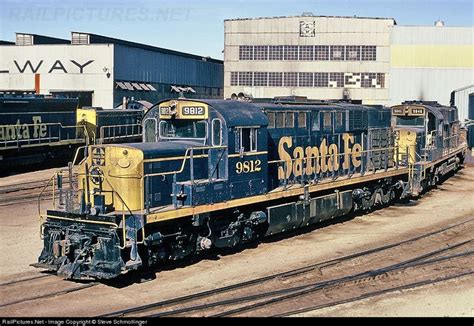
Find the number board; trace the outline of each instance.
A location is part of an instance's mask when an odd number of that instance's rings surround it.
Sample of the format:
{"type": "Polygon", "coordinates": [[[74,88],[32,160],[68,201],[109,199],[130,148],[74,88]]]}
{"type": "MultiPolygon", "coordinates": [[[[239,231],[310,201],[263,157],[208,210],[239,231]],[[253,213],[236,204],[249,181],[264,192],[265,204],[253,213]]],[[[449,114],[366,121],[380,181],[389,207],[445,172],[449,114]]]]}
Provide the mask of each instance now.
{"type": "Polygon", "coordinates": [[[192,101],[180,100],[171,100],[159,104],[159,113],[160,119],[170,119],[174,117],[176,119],[208,119],[208,105],[204,103],[192,101]]]}

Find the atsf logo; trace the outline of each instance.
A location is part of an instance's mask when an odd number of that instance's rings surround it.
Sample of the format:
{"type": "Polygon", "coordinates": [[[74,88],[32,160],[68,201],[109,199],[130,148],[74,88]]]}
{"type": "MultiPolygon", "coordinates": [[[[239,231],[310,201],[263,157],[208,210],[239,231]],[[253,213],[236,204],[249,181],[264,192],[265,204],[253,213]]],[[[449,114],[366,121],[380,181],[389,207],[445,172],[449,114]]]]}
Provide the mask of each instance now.
{"type": "Polygon", "coordinates": [[[349,169],[350,165],[356,168],[361,165],[362,146],[358,143],[354,143],[354,136],[345,132],[342,136],[344,149],[341,155],[337,144],[329,144],[326,138],[323,138],[319,146],[309,146],[305,148],[298,146],[293,148],[293,141],[292,137],[282,137],[279,142],[278,147],[278,152],[280,159],[285,162],[286,167],[279,166],[278,170],[278,175],[279,179],[289,178],[291,175],[298,176],[305,174],[309,176],[316,173],[337,171],[342,163],[343,169],[349,169]]]}
{"type": "Polygon", "coordinates": [[[0,125],[0,141],[5,141],[22,140],[43,138],[48,136],[47,125],[42,123],[41,116],[32,116],[32,123],[26,123],[20,122],[20,119],[18,119],[16,124],[12,125],[0,125]]]}

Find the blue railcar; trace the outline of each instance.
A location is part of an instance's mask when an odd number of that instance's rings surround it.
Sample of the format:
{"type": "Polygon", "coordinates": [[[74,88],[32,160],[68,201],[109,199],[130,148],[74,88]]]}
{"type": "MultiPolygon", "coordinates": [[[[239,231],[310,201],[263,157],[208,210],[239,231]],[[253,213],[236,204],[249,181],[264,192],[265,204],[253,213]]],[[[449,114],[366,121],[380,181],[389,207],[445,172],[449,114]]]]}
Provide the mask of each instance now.
{"type": "Polygon", "coordinates": [[[38,163],[50,158],[58,156],[70,157],[65,148],[73,149],[84,141],[76,138],[76,112],[78,103],[77,99],[56,98],[41,96],[24,96],[0,95],[0,166],[4,169],[16,165],[22,165],[38,163]]]}
{"type": "Polygon", "coordinates": [[[96,143],[120,143],[141,140],[141,121],[147,109],[146,103],[129,102],[126,109],[107,109],[91,107],[78,108],[78,99],[47,96],[43,95],[0,95],[0,174],[5,174],[14,171],[20,167],[38,167],[38,164],[47,163],[53,161],[66,163],[78,147],[96,143]]]}
{"type": "MultiPolygon", "coordinates": [[[[361,210],[387,205],[396,199],[410,194],[419,179],[414,179],[417,162],[407,160],[398,134],[393,131],[391,110],[382,106],[368,106],[343,103],[290,103],[282,101],[267,103],[250,103],[238,101],[176,99],[161,101],[147,112],[143,121],[143,141],[139,143],[90,145],[87,156],[78,165],[79,189],[61,189],[59,200],[62,205],[46,212],[43,225],[44,247],[36,266],[53,270],[68,278],[111,278],[128,271],[160,263],[165,260],[175,260],[216,247],[229,247],[361,210]]],[[[466,145],[446,141],[447,154],[436,160],[423,165],[423,171],[457,160],[462,162],[466,145]]],[[[398,128],[406,132],[410,128],[398,128]]]]}

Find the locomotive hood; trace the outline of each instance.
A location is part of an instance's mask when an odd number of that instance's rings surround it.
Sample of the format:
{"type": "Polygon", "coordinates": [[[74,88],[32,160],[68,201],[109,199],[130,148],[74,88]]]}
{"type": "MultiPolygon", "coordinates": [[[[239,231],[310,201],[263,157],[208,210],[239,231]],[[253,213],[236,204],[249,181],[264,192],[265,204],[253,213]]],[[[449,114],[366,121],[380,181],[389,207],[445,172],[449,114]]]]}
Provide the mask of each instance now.
{"type": "Polygon", "coordinates": [[[121,144],[120,147],[131,147],[141,151],[143,154],[143,158],[146,159],[160,158],[171,157],[179,155],[184,155],[187,149],[195,147],[201,147],[203,146],[202,142],[196,141],[184,140],[179,141],[171,141],[155,142],[139,143],[121,144]]]}

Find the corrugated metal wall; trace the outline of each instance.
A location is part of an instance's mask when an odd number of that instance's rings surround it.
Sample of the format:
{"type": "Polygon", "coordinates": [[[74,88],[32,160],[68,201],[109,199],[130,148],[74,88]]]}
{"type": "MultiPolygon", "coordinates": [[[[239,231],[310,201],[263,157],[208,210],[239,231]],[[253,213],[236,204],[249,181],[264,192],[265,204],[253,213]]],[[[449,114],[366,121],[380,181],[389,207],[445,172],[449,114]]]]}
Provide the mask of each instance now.
{"type": "Polygon", "coordinates": [[[463,123],[465,119],[470,119],[468,118],[474,119],[474,111],[472,117],[469,116],[469,95],[470,95],[474,94],[474,85],[469,85],[471,86],[460,89],[454,91],[454,103],[458,109],[459,111],[459,118],[462,123],[463,123]]]}
{"type": "Polygon", "coordinates": [[[366,103],[386,103],[389,99],[389,90],[388,75],[390,68],[390,34],[394,21],[390,19],[347,17],[297,16],[295,17],[273,17],[249,19],[225,20],[225,77],[224,98],[230,98],[233,94],[246,93],[256,97],[271,98],[277,96],[287,96],[294,95],[317,99],[338,99],[343,97],[344,88],[348,88],[351,99],[362,100],[366,103]],[[326,87],[322,86],[314,87],[255,86],[231,85],[231,72],[305,72],[380,73],[384,74],[385,84],[383,88],[343,87],[326,87]],[[290,45],[308,46],[317,45],[330,46],[337,45],[341,46],[362,45],[376,46],[376,60],[263,60],[259,59],[251,60],[240,60],[239,51],[241,45],[254,46],[281,45],[285,46],[290,45]],[[302,37],[300,29],[303,22],[314,23],[314,36],[302,37]]]}
{"type": "Polygon", "coordinates": [[[214,63],[196,59],[183,57],[135,48],[126,47],[119,45],[115,45],[114,58],[114,63],[115,79],[119,80],[136,81],[194,86],[202,86],[223,88],[223,77],[224,71],[223,64],[214,63]]]}
{"type": "Polygon", "coordinates": [[[449,106],[451,91],[474,84],[474,28],[468,27],[403,26],[394,26],[391,35],[391,60],[390,81],[390,104],[398,104],[405,100],[419,100],[436,101],[449,106]]]}

